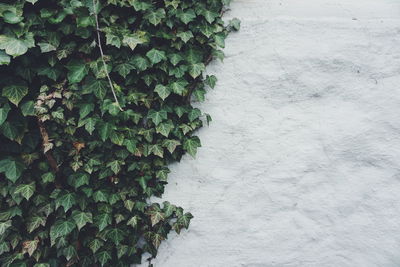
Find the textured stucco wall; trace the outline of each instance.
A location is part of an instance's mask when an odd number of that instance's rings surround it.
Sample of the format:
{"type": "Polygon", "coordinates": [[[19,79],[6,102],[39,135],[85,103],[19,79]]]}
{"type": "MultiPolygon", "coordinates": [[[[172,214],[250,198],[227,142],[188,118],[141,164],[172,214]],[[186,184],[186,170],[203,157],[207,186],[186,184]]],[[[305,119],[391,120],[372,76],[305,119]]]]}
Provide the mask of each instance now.
{"type": "Polygon", "coordinates": [[[154,261],[155,267],[222,267],[251,266],[317,267],[400,266],[400,0],[236,0],[227,16],[241,18],[242,30],[228,38],[225,64],[216,63],[208,69],[219,77],[218,87],[208,93],[206,103],[200,104],[203,111],[212,114],[214,121],[210,127],[202,129],[199,134],[203,144],[195,160],[188,157],[174,166],[164,198],[191,211],[195,216],[189,230],[178,236],[171,234],[169,240],[161,245],[158,258],[154,261]]]}

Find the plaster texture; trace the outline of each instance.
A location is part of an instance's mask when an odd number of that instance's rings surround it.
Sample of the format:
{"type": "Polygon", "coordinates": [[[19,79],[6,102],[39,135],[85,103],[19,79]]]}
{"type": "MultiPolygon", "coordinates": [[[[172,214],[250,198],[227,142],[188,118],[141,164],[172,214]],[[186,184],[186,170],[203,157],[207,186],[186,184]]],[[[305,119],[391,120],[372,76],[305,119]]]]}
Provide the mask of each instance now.
{"type": "Polygon", "coordinates": [[[183,207],[195,216],[188,231],[183,231],[180,236],[171,233],[168,240],[161,245],[157,259],[153,261],[155,267],[377,267],[400,267],[400,0],[235,0],[226,16],[242,19],[242,30],[227,38],[224,63],[214,63],[207,69],[219,78],[218,86],[207,94],[207,101],[199,105],[203,111],[212,115],[213,123],[199,132],[203,145],[195,160],[188,156],[173,167],[165,194],[159,202],[166,200],[183,207]]]}

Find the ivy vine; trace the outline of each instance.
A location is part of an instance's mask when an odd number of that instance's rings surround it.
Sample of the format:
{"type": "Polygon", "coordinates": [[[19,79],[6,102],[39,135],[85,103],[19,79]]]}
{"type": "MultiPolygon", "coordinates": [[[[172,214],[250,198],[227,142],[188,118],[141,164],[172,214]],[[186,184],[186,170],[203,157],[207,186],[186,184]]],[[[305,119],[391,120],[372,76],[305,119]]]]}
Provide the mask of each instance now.
{"type": "Polygon", "coordinates": [[[167,201],[162,204],[150,203],[150,196],[161,196],[167,183],[170,162],[179,161],[186,152],[194,157],[201,144],[194,132],[212,119],[193,106],[191,101],[203,101],[206,89],[215,87],[217,77],[203,74],[207,64],[215,58],[223,60],[224,41],[230,31],[239,29],[240,22],[235,18],[226,25],[221,18],[231,0],[0,0],[0,258],[0,267],[25,266],[43,267],[68,266],[126,266],[140,262],[143,254],[148,253],[155,257],[159,246],[172,229],[178,233],[184,228],[188,228],[192,215],[167,201]]]}

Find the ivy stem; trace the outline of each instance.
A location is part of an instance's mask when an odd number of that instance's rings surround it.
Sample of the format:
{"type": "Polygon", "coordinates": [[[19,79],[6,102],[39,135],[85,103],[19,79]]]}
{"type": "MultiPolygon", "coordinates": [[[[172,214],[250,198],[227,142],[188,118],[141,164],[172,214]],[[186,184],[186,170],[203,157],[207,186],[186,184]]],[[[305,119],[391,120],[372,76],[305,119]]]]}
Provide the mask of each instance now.
{"type": "Polygon", "coordinates": [[[117,97],[115,91],[111,78],[107,70],[107,66],[103,50],[101,43],[100,29],[99,24],[98,15],[96,11],[96,0],[93,0],[93,12],[95,19],[96,24],[97,42],[101,56],[102,62],[103,62],[104,70],[106,74],[112,93],[116,103],[120,110],[123,111],[122,107],[121,107],[117,97]]]}

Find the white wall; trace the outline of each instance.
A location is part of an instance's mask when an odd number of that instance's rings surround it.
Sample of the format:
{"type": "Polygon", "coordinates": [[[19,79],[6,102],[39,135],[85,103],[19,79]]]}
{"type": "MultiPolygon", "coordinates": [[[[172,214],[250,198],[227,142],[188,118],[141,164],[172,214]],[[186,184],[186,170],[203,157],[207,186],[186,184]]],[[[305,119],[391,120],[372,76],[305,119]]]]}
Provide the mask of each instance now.
{"type": "Polygon", "coordinates": [[[210,127],[202,129],[199,134],[203,145],[195,161],[188,157],[174,167],[163,199],[184,207],[195,215],[190,228],[179,236],[171,234],[169,240],[161,245],[158,258],[154,261],[155,267],[234,267],[238,266],[331,267],[400,266],[400,0],[236,0],[227,16],[241,18],[242,30],[228,39],[224,64],[216,63],[208,69],[219,77],[218,87],[208,93],[206,103],[200,104],[203,111],[212,114],[214,121],[210,127]]]}

